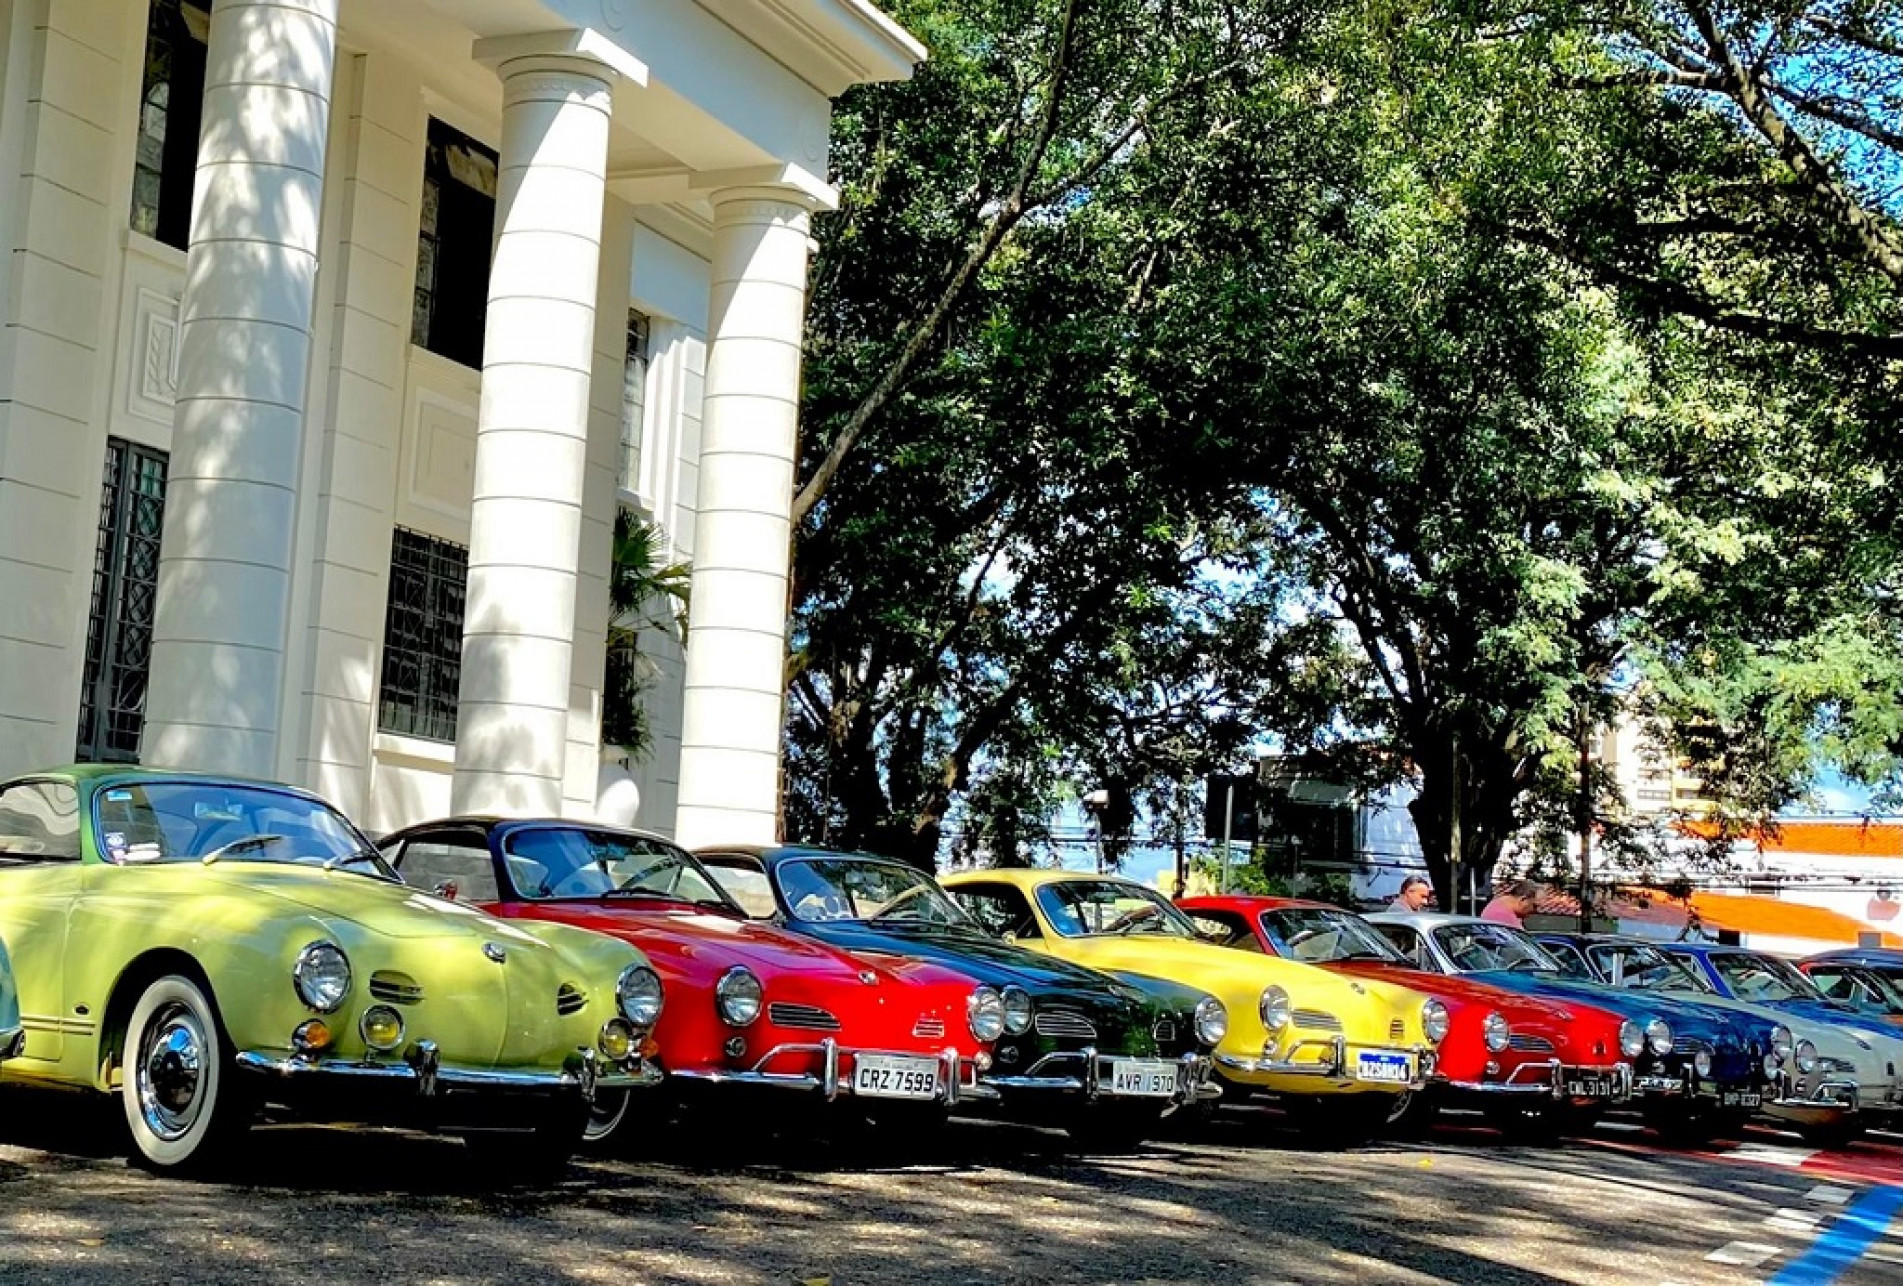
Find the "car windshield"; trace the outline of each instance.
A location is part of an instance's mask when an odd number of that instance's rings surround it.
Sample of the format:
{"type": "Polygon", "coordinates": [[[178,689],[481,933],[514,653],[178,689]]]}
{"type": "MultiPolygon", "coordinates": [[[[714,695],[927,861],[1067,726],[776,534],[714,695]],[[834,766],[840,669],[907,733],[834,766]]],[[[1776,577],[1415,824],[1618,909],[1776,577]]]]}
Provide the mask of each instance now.
{"type": "Polygon", "coordinates": [[[134,781],[102,787],[94,797],[94,822],[101,857],[115,865],[200,861],[291,864],[343,869],[394,881],[398,879],[363,835],[345,817],[322,801],[266,786],[212,781],[134,781]]]}
{"type": "Polygon", "coordinates": [[[1055,880],[1036,889],[1036,898],[1055,932],[1064,938],[1144,933],[1195,939],[1200,938],[1193,924],[1159,893],[1127,880],[1055,880]]]}
{"type": "Polygon", "coordinates": [[[703,858],[703,867],[713,879],[750,919],[765,920],[773,918],[777,908],[771,884],[762,866],[752,857],[715,854],[703,858]]]}
{"type": "Polygon", "coordinates": [[[1594,946],[1592,954],[1603,972],[1616,985],[1638,990],[1674,991],[1716,995],[1716,988],[1686,963],[1651,946],[1619,944],[1594,946]]]}
{"type": "Polygon", "coordinates": [[[773,871],[783,900],[795,919],[807,922],[842,921],[876,922],[882,925],[903,926],[910,924],[968,925],[968,919],[930,877],[913,867],[879,859],[842,856],[789,859],[780,862],[773,871]]]}
{"type": "Polygon", "coordinates": [[[535,827],[510,833],[504,843],[504,855],[511,882],[522,897],[533,900],[621,898],[680,902],[737,914],[741,913],[690,853],[659,840],[574,827],[535,827]]]}
{"type": "Polygon", "coordinates": [[[1738,998],[1751,1001],[1821,1000],[1825,998],[1808,979],[1788,963],[1773,957],[1741,952],[1715,952],[1708,959],[1738,998]]]}
{"type": "Polygon", "coordinates": [[[1894,1014],[1903,1013],[1903,994],[1894,982],[1875,971],[1856,967],[1831,965],[1814,968],[1808,976],[1827,997],[1851,1003],[1867,1009],[1894,1014]]]}
{"type": "Polygon", "coordinates": [[[1578,947],[1569,942],[1542,939],[1541,944],[1554,959],[1565,977],[1582,981],[1597,982],[1602,979],[1578,947]]]}
{"type": "Polygon", "coordinates": [[[1359,916],[1333,908],[1293,907],[1261,911],[1259,920],[1278,953],[1304,962],[1317,963],[1351,960],[1370,960],[1399,964],[1410,963],[1404,957],[1359,916]]]}
{"type": "Polygon", "coordinates": [[[1432,932],[1439,947],[1461,972],[1505,970],[1561,973],[1559,963],[1531,938],[1508,926],[1487,922],[1438,925],[1432,932]]]}

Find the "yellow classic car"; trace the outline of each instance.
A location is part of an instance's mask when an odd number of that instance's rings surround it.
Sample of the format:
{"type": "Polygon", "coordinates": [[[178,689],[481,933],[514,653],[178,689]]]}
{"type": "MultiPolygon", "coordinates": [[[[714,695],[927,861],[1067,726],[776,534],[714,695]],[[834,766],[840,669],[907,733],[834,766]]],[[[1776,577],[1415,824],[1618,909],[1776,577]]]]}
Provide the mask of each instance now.
{"type": "Polygon", "coordinates": [[[516,926],[403,885],[358,830],[320,798],[287,786],[114,767],[80,766],[0,782],[0,933],[12,955],[25,1048],[0,1067],[0,1078],[99,1090],[120,1098],[138,1161],[160,1171],[203,1168],[264,1114],[404,1124],[459,1133],[501,1165],[543,1169],[567,1159],[594,1114],[625,1110],[625,1090],[660,1081],[646,1046],[663,1001],[661,980],[634,946],[566,926],[516,926]]]}
{"type": "Polygon", "coordinates": [[[1031,948],[1111,973],[1159,978],[1209,991],[1227,1004],[1228,1032],[1213,1054],[1218,1074],[1232,1087],[1268,1091],[1291,1102],[1293,1123],[1313,1133],[1348,1140],[1377,1131],[1392,1112],[1400,1093],[1421,1088],[1432,1069],[1435,1045],[1446,1034],[1447,1014],[1439,1002],[1410,989],[1373,980],[1348,978],[1295,961],[1237,951],[1200,937],[1192,923],[1161,894],[1129,879],[1089,873],[1039,869],[974,871],[946,875],[941,882],[968,912],[993,932],[1031,948]]]}

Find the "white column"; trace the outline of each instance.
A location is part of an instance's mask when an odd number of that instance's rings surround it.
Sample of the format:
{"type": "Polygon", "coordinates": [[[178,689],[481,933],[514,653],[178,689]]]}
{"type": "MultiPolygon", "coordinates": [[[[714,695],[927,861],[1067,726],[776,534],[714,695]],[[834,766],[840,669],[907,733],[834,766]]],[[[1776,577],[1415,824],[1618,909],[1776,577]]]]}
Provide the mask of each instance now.
{"type": "Polygon", "coordinates": [[[539,55],[501,60],[504,102],[496,252],[491,272],[474,476],[470,554],[452,802],[456,811],[557,816],[561,811],[569,710],[579,540],[582,522],[590,389],[613,73],[601,62],[575,55],[539,55]]]}
{"type": "Polygon", "coordinates": [[[270,773],[276,765],[294,535],[338,0],[216,0],[212,19],[190,245],[181,307],[180,367],[143,751],[147,763],[229,772],[270,773]]]}
{"type": "Polygon", "coordinates": [[[686,846],[734,842],[767,843],[777,840],[790,534],[811,200],[790,189],[737,187],[713,192],[715,222],[709,335],[686,673],[676,838],[686,846]]]}

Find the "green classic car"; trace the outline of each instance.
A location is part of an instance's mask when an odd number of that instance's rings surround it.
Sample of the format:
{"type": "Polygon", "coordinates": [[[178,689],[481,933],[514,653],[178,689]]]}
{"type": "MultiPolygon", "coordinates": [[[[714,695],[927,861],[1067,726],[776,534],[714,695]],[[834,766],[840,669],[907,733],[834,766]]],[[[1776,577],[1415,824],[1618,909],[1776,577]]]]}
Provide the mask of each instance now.
{"type": "Polygon", "coordinates": [[[555,925],[515,926],[403,885],[356,828],[321,798],[284,785],[120,767],[76,766],[0,782],[0,936],[11,952],[26,1043],[19,1057],[0,1065],[3,1079],[90,1088],[120,1096],[138,1161],[158,1170],[198,1169],[226,1150],[261,1114],[404,1124],[458,1133],[505,1164],[544,1168],[563,1161],[582,1138],[596,1091],[658,1083],[649,1035],[662,1007],[661,981],[638,949],[608,937],[555,925]]]}

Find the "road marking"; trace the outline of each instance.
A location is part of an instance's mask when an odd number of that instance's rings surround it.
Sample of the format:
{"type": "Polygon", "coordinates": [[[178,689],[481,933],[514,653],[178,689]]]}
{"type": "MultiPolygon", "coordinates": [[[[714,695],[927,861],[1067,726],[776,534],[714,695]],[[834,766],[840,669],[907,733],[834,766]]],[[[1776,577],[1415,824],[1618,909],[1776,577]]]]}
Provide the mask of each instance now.
{"type": "Polygon", "coordinates": [[[1871,1189],[1846,1207],[1841,1217],[1813,1243],[1809,1250],[1787,1265],[1768,1281],[1767,1286],[1827,1286],[1865,1255],[1883,1235],[1891,1220],[1903,1211],[1903,1185],[1871,1189]]]}
{"type": "Polygon", "coordinates": [[[1721,1154],[1728,1159],[1749,1161],[1793,1168],[1798,1168],[1818,1154],[1816,1150],[1752,1142],[1748,1142],[1721,1154]]]}
{"type": "Polygon", "coordinates": [[[1841,1205],[1848,1201],[1855,1194],[1854,1190],[1834,1185],[1824,1184],[1814,1187],[1804,1195],[1807,1200],[1824,1204],[1841,1205]]]}
{"type": "Polygon", "coordinates": [[[1773,1245],[1741,1241],[1733,1241],[1706,1256],[1708,1262],[1732,1266],[1755,1267],[1779,1253],[1780,1248],[1773,1245]]]}
{"type": "Polygon", "coordinates": [[[1778,1209],[1763,1221],[1772,1230],[1802,1234],[1815,1232],[1820,1221],[1825,1218],[1827,1212],[1818,1210],[1808,1210],[1787,1207],[1778,1209]]]}

